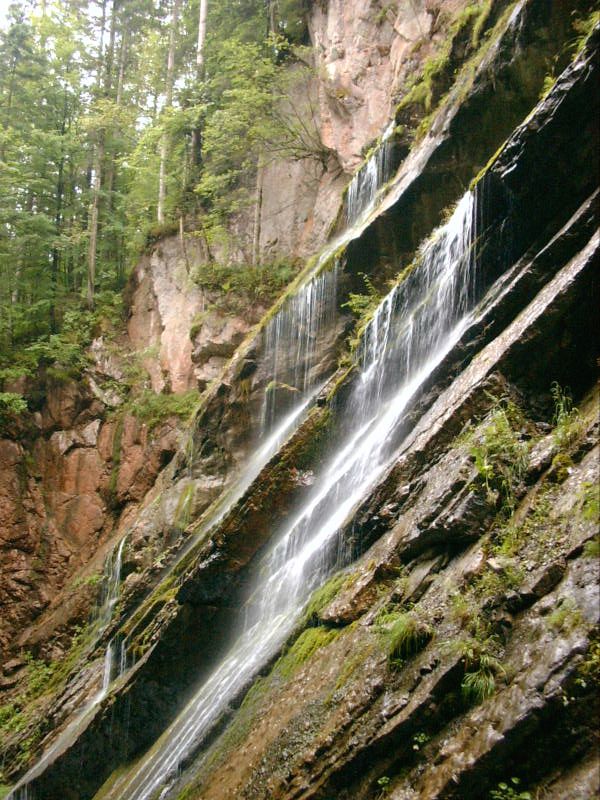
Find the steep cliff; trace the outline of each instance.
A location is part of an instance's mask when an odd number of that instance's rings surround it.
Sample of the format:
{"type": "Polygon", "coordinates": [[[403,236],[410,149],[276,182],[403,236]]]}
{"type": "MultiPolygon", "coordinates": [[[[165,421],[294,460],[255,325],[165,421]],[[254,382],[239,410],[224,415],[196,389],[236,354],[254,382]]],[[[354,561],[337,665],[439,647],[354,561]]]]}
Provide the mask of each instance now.
{"type": "Polygon", "coordinates": [[[3,770],[16,798],[433,798],[590,797],[600,790],[594,745],[598,674],[598,396],[596,391],[598,28],[592,4],[528,0],[471,4],[450,1],[354,4],[310,2],[306,20],[317,68],[314,93],[327,163],[280,161],[263,170],[259,249],[270,258],[311,259],[270,310],[274,287],[232,301],[204,270],[205,245],[186,231],[151,246],[129,282],[127,333],[116,349],[98,340],[86,382],[53,383],[31,424],[2,441],[4,517],[2,603],[12,609],[3,621],[3,770]],[[112,392],[134,350],[149,384],[143,397],[172,398],[145,420],[112,392]],[[189,427],[178,424],[171,400],[193,390],[200,400],[189,427]]]}

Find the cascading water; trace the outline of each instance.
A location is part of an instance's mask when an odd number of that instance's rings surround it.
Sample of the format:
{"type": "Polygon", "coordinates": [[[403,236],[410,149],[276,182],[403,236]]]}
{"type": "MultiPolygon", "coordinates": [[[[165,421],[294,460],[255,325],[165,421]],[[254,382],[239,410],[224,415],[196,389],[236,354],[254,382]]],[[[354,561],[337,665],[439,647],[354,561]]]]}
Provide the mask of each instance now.
{"type": "MultiPolygon", "coordinates": [[[[58,737],[52,746],[45,751],[40,759],[23,777],[5,800],[34,800],[35,794],[29,785],[34,778],[41,774],[56,755],[75,741],[83,724],[91,712],[104,698],[108,692],[113,675],[116,644],[112,638],[108,644],[104,655],[102,682],[101,688],[85,705],[58,737]]],[[[95,623],[98,627],[95,634],[95,642],[98,642],[110,623],[118,600],[120,591],[123,553],[127,537],[125,535],[118,545],[107,556],[104,567],[103,584],[100,603],[95,616],[95,623]]]]}
{"type": "Polygon", "coordinates": [[[395,121],[392,121],[386,129],[381,138],[381,142],[366,163],[359,168],[348,185],[346,203],[346,214],[348,225],[353,224],[374,206],[375,199],[379,190],[390,177],[393,169],[392,158],[392,143],[391,138],[395,128],[395,121]]]}
{"type": "Polygon", "coordinates": [[[161,798],[168,796],[182,763],[190,757],[231,703],[240,694],[264,664],[277,652],[294,626],[311,592],[326,579],[333,567],[347,561],[340,543],[340,530],[354,508],[380,478],[393,459],[394,434],[408,406],[425,380],[455,345],[470,324],[478,297],[477,264],[473,254],[475,209],[474,195],[469,192],[460,202],[450,220],[422,250],[420,266],[382,302],[367,327],[359,354],[361,371],[344,416],[351,421],[351,429],[315,482],[315,488],[306,503],[256,569],[256,585],[247,603],[244,627],[231,649],[133,773],[117,782],[106,797],[124,800],[147,800],[162,788],[161,798]]]}
{"type": "Polygon", "coordinates": [[[264,361],[271,379],[265,394],[262,416],[262,437],[274,429],[282,406],[281,395],[292,396],[294,408],[304,404],[305,399],[314,391],[318,384],[314,373],[324,340],[329,337],[337,317],[337,291],[339,266],[336,260],[334,267],[315,276],[291,297],[268,324],[264,336],[265,347],[264,361]]]}

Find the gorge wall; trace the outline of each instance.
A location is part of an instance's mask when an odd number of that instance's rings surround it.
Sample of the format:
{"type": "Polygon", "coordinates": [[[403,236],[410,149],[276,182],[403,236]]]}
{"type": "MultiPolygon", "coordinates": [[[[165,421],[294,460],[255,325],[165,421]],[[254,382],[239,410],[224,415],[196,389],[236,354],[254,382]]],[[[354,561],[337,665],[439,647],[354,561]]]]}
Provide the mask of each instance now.
{"type": "MultiPolygon", "coordinates": [[[[265,300],[245,310],[191,278],[206,256],[201,239],[184,232],[154,244],[135,270],[128,288],[128,317],[117,339],[97,338],[84,381],[41,375],[44,391],[35,410],[0,442],[2,464],[1,703],[3,781],[10,798],[249,798],[430,798],[593,797],[600,789],[595,737],[598,673],[598,396],[596,387],[598,280],[598,25],[593,3],[532,0],[467,4],[450,0],[360,4],[310,2],[306,22],[316,61],[313,94],[327,163],[280,161],[263,170],[259,248],[264,256],[309,261],[271,309],[265,300]],[[134,358],[147,397],[190,398],[198,407],[186,425],[170,399],[151,419],[138,416],[117,390],[134,358]],[[367,310],[353,331],[352,310],[367,310]]],[[[242,242],[250,223],[236,220],[242,242]]]]}

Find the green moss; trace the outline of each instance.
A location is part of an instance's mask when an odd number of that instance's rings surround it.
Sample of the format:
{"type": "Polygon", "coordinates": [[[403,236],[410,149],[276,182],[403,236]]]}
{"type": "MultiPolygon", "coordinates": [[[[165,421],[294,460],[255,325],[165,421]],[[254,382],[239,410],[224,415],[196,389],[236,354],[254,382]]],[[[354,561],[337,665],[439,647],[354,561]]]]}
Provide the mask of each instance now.
{"type": "Polygon", "coordinates": [[[584,482],[580,493],[581,511],[584,520],[598,524],[600,521],[600,488],[597,484],[589,482],[584,482]]]}
{"type": "Polygon", "coordinates": [[[450,81],[455,58],[453,54],[456,41],[463,36],[465,30],[471,26],[470,49],[476,49],[479,45],[482,32],[489,17],[492,5],[491,0],[481,3],[471,3],[461,10],[454,19],[450,27],[448,35],[438,51],[425,61],[421,75],[412,85],[397,107],[397,113],[411,106],[422,106],[426,113],[431,112],[439,86],[450,81]]]}
{"type": "Polygon", "coordinates": [[[179,498],[173,520],[173,526],[178,529],[184,530],[188,525],[190,521],[193,508],[193,504],[195,492],[194,484],[190,482],[182,491],[179,498]]]}
{"type": "Polygon", "coordinates": [[[286,652],[280,658],[275,665],[274,672],[285,680],[289,679],[294,673],[320,649],[328,645],[338,637],[340,630],[321,627],[305,629],[286,652]]]}
{"type": "Polygon", "coordinates": [[[582,624],[583,620],[581,612],[574,601],[570,598],[564,598],[559,603],[556,609],[548,616],[548,623],[554,628],[564,632],[569,632],[582,624]]]}
{"type": "Polygon", "coordinates": [[[309,601],[303,616],[304,624],[313,624],[318,622],[320,613],[328,606],[341,590],[348,583],[348,574],[341,573],[333,576],[321,587],[316,590],[312,595],[309,601]]]}

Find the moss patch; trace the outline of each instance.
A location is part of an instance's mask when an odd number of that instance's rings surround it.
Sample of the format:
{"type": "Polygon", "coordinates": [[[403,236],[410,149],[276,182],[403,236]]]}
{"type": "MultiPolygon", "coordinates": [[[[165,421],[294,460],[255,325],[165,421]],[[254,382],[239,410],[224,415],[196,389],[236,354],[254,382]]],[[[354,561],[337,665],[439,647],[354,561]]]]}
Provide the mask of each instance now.
{"type": "Polygon", "coordinates": [[[320,627],[305,629],[296,640],[277,662],[274,669],[275,673],[285,680],[289,679],[292,675],[320,649],[326,646],[336,639],[340,632],[339,630],[320,627]]]}

